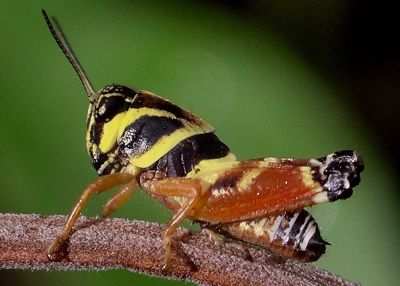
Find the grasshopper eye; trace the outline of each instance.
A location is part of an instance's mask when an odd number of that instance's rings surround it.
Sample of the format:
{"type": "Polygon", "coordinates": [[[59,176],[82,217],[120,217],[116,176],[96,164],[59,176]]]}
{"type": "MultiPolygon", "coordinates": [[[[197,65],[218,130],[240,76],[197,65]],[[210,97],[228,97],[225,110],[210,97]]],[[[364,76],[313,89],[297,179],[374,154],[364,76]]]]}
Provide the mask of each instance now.
{"type": "Polygon", "coordinates": [[[111,84],[99,91],[99,97],[95,105],[94,118],[97,124],[109,122],[117,115],[128,110],[135,97],[136,93],[134,90],[124,86],[116,84],[111,84]]]}
{"type": "Polygon", "coordinates": [[[111,121],[115,116],[122,112],[126,111],[129,107],[130,103],[126,101],[124,97],[121,95],[114,95],[108,97],[104,96],[100,97],[100,98],[95,110],[94,116],[96,123],[103,123],[111,121]]]}

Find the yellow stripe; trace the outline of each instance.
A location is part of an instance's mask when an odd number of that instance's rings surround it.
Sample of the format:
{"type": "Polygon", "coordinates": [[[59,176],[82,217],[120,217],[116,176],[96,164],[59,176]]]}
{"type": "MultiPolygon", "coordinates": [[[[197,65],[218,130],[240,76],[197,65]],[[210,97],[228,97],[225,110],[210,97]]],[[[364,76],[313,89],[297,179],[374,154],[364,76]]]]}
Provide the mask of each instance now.
{"type": "Polygon", "coordinates": [[[155,109],[153,108],[144,107],[142,108],[132,108],[128,109],[124,114],[123,112],[123,117],[119,124],[120,124],[119,127],[118,131],[117,138],[120,138],[126,127],[143,116],[161,116],[175,119],[179,119],[169,112],[162,110],[155,109]]]}
{"type": "Polygon", "coordinates": [[[137,157],[130,159],[130,162],[136,166],[143,168],[145,168],[149,166],[155,162],[173,148],[180,142],[192,136],[199,134],[211,132],[209,130],[205,130],[197,125],[187,122],[186,120],[180,119],[180,120],[184,125],[184,127],[177,130],[171,134],[167,136],[160,138],[148,151],[137,157]]]}
{"type": "Polygon", "coordinates": [[[253,227],[253,232],[257,238],[265,234],[265,229],[264,227],[267,221],[267,218],[263,218],[262,220],[258,221],[251,221],[250,225],[253,227]]]}
{"type": "Polygon", "coordinates": [[[117,141],[118,130],[119,130],[121,122],[123,121],[125,114],[126,113],[121,113],[117,115],[111,120],[103,125],[103,134],[100,141],[99,146],[101,152],[106,153],[110,151],[115,145],[117,141]]]}
{"type": "Polygon", "coordinates": [[[300,168],[303,184],[304,184],[306,188],[315,189],[317,189],[322,186],[312,178],[312,171],[311,167],[307,166],[301,166],[300,168]]]}
{"type": "MultiPolygon", "coordinates": [[[[92,143],[90,141],[90,131],[92,126],[94,122],[94,118],[92,115],[89,120],[89,123],[87,127],[86,134],[86,144],[87,150],[91,150],[90,149],[92,145],[92,143]]],[[[89,107],[89,113],[90,111],[90,105],[89,107]]]]}
{"type": "MultiPolygon", "coordinates": [[[[144,115],[166,116],[172,118],[171,114],[164,111],[147,108],[134,109],[132,108],[125,112],[116,115],[113,119],[103,125],[103,134],[100,141],[99,147],[102,153],[107,153],[113,148],[117,141],[121,136],[126,127],[139,118],[144,115]]],[[[93,126],[93,115],[92,117],[89,126],[93,126]]],[[[87,132],[87,141],[90,137],[90,134],[87,132]]]]}
{"type": "Polygon", "coordinates": [[[188,122],[181,118],[177,118],[171,113],[163,110],[159,110],[151,108],[144,107],[138,109],[132,108],[123,113],[116,115],[111,121],[104,124],[103,129],[103,135],[100,142],[99,147],[102,152],[105,153],[109,152],[114,146],[119,138],[123,135],[125,128],[143,116],[161,116],[180,120],[183,123],[184,127],[165,137],[160,140],[147,152],[133,160],[134,164],[140,167],[146,167],[153,163],[177,144],[181,141],[193,135],[210,132],[214,130],[209,126],[199,126],[188,122]]]}
{"type": "Polygon", "coordinates": [[[247,171],[246,171],[241,178],[237,184],[238,186],[238,191],[241,192],[247,191],[249,186],[251,186],[254,181],[254,179],[264,170],[262,169],[251,169],[247,171]]]}
{"type": "Polygon", "coordinates": [[[189,120],[190,121],[205,130],[208,130],[209,132],[214,131],[214,128],[201,118],[190,111],[186,109],[181,106],[175,104],[166,99],[163,98],[151,92],[144,90],[140,90],[139,93],[146,96],[156,98],[160,100],[168,103],[177,107],[183,111],[184,117],[187,116],[189,120]]]}
{"type": "MultiPolygon", "coordinates": [[[[117,143],[118,139],[122,137],[125,128],[143,116],[161,116],[176,119],[182,122],[183,127],[169,135],[161,138],[146,152],[136,157],[130,158],[130,163],[141,168],[146,168],[155,162],[173,148],[180,142],[194,135],[213,132],[214,130],[211,126],[200,121],[195,123],[190,122],[182,118],[178,118],[168,111],[145,107],[140,108],[132,108],[122,113],[118,114],[111,120],[103,125],[103,134],[97,147],[99,148],[102,153],[107,153],[111,151],[117,143]]],[[[86,140],[89,148],[91,146],[90,141],[90,127],[86,133],[86,140]]],[[[93,115],[90,120],[89,127],[96,123],[94,121],[93,115]]]]}
{"type": "MultiPolygon", "coordinates": [[[[195,178],[197,178],[206,183],[211,185],[215,183],[218,178],[224,173],[228,170],[240,165],[240,161],[237,161],[235,155],[230,152],[227,156],[220,158],[215,159],[203,160],[200,163],[196,165],[194,169],[199,169],[199,171],[192,176],[195,178]]],[[[193,171],[186,176],[189,178],[193,171]]]]}

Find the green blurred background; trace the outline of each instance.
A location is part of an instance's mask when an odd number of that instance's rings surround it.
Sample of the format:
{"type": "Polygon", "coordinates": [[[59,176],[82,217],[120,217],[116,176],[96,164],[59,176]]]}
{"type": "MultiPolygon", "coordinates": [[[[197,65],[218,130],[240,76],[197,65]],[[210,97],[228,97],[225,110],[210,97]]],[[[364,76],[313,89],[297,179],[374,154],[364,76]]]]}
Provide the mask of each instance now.
{"type": "MultiPolygon", "coordinates": [[[[364,155],[366,167],[361,183],[350,200],[311,208],[326,238],[332,245],[316,265],[365,285],[397,285],[399,278],[399,213],[398,176],[400,156],[394,134],[399,133],[399,48],[392,43],[397,28],[392,21],[395,9],[374,2],[328,1],[310,1],[283,4],[278,1],[2,1],[0,5],[0,82],[1,86],[0,155],[0,212],[54,214],[67,214],[84,187],[96,177],[86,153],[84,141],[84,126],[88,102],[77,76],[59,51],[42,18],[40,9],[44,8],[58,20],[96,88],[115,82],[152,91],[195,112],[214,125],[220,137],[241,159],[268,156],[317,157],[342,149],[355,149],[364,155]]],[[[182,285],[186,282],[169,281],[120,270],[103,272],[40,272],[0,271],[0,285],[142,285],[182,285]]],[[[115,215],[126,218],[165,222],[172,215],[140,192],[115,215]]],[[[91,200],[84,215],[97,215],[107,195],[91,200]]]]}

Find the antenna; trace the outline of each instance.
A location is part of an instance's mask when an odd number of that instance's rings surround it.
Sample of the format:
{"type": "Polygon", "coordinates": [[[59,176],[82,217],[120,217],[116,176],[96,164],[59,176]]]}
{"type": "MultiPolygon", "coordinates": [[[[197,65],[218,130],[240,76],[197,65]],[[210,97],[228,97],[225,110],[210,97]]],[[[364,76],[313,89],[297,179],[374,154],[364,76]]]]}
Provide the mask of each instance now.
{"type": "Polygon", "coordinates": [[[74,69],[78,75],[88,95],[90,102],[93,102],[96,96],[96,93],[93,88],[84,70],[75,56],[71,48],[63,34],[62,30],[53,17],[51,18],[48,16],[45,10],[41,10],[49,29],[56,42],[60,48],[63,53],[69,61],[74,69]]]}

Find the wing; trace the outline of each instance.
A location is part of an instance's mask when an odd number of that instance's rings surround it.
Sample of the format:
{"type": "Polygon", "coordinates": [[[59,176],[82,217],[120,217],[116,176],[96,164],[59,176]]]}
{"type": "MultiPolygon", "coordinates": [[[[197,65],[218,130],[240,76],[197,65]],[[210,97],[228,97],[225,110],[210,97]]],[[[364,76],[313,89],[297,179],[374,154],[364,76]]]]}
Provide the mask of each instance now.
{"type": "Polygon", "coordinates": [[[214,169],[201,171],[192,178],[200,181],[202,186],[202,195],[203,207],[195,209],[191,217],[196,220],[220,223],[248,220],[267,216],[280,214],[287,211],[296,211],[311,205],[343,199],[350,197],[352,193],[352,188],[360,182],[360,173],[363,169],[363,160],[355,151],[339,151],[322,158],[308,160],[284,158],[280,159],[268,158],[263,160],[237,161],[233,163],[222,163],[220,167],[216,166],[214,169]]]}

